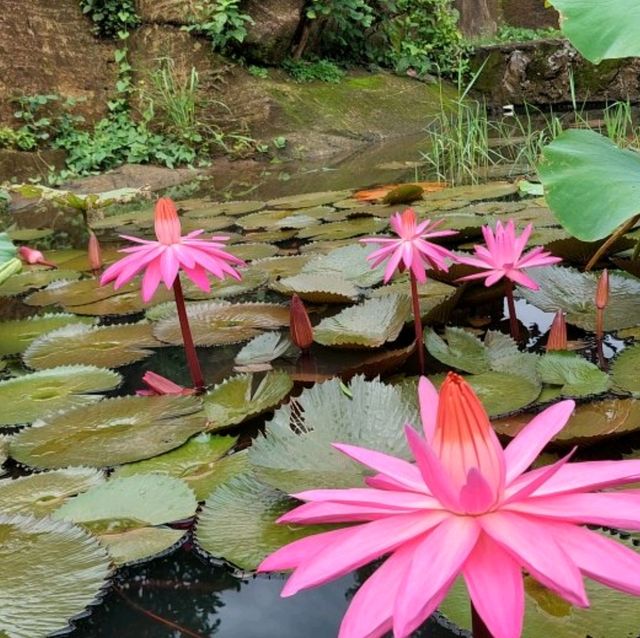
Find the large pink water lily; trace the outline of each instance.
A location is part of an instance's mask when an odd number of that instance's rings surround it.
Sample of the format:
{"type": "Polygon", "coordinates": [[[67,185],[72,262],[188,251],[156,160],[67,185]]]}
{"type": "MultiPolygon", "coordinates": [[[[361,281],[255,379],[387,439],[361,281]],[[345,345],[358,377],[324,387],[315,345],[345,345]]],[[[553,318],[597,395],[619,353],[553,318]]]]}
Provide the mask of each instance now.
{"type": "Polygon", "coordinates": [[[571,453],[555,464],[527,471],[547,442],[564,427],[574,408],[573,401],[560,401],[535,417],[503,450],[475,393],[461,377],[450,373],[438,393],[427,379],[420,379],[419,394],[424,438],[407,425],[406,434],[416,464],[375,451],[336,443],[336,449],[376,472],[363,488],[310,490],[293,496],[306,502],[279,519],[284,524],[350,523],[354,525],[306,537],[281,548],[262,562],[260,571],[294,570],[283,590],[284,597],[342,576],[378,558],[389,556],[355,594],[341,625],[340,638],[376,638],[391,630],[396,638],[407,637],[435,611],[460,573],[463,577],[475,608],[494,638],[518,638],[522,631],[524,604],[523,570],[572,604],[583,607],[589,605],[583,582],[583,575],[625,592],[640,596],[640,554],[581,525],[592,524],[640,530],[640,495],[634,491],[598,492],[603,488],[640,479],[639,460],[568,463],[571,453]]]}
{"type": "Polygon", "coordinates": [[[382,247],[367,257],[374,268],[388,259],[384,275],[384,283],[388,282],[400,265],[412,272],[418,282],[422,283],[426,281],[426,268],[436,268],[447,271],[448,267],[447,260],[455,258],[449,250],[427,240],[434,238],[455,235],[456,231],[447,230],[434,231],[441,222],[433,222],[428,220],[418,223],[417,215],[413,209],[409,208],[403,212],[394,214],[389,221],[393,231],[397,234],[397,238],[374,237],[361,239],[360,242],[380,244],[382,247]]]}

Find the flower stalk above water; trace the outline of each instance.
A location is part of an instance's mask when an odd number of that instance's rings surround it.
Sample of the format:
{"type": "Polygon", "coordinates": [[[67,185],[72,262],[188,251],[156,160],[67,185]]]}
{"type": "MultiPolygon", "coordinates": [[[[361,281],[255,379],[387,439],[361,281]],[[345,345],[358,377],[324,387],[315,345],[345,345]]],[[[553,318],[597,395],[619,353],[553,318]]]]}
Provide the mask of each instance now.
{"type": "Polygon", "coordinates": [[[561,401],[538,414],[503,450],[475,391],[459,376],[450,372],[439,391],[424,377],[418,387],[423,436],[407,425],[405,434],[416,464],[376,451],[345,444],[333,444],[337,450],[376,473],[364,479],[367,487],[343,489],[314,489],[293,495],[304,503],[278,519],[283,524],[350,524],[292,542],[265,559],[258,569],[263,572],[294,570],[282,592],[283,597],[331,581],[380,558],[387,557],[355,595],[342,622],[338,638],[379,638],[392,631],[395,638],[406,638],[433,613],[445,597],[459,574],[463,577],[480,621],[495,638],[519,638],[522,632],[525,601],[523,571],[572,604],[581,607],[589,606],[582,577],[587,577],[624,592],[640,596],[640,554],[582,525],[593,525],[640,530],[640,495],[635,491],[600,491],[604,488],[635,482],[640,478],[640,460],[569,462],[574,450],[554,464],[527,471],[549,441],[564,427],[574,410],[574,401],[561,401]]]}
{"type": "Polygon", "coordinates": [[[423,375],[425,368],[423,337],[420,303],[417,284],[427,282],[426,269],[438,269],[448,272],[447,260],[455,261],[454,255],[448,250],[428,240],[432,238],[444,237],[457,234],[456,231],[448,230],[434,231],[442,221],[434,222],[426,220],[419,224],[415,210],[408,208],[404,212],[395,214],[391,217],[390,224],[398,238],[374,237],[361,239],[361,243],[371,243],[382,246],[367,257],[373,269],[388,259],[384,274],[384,283],[388,282],[396,271],[409,270],[416,344],[418,352],[420,371],[423,375]]]}
{"type": "Polygon", "coordinates": [[[596,346],[598,362],[601,369],[605,369],[606,365],[603,348],[604,330],[604,316],[605,310],[609,302],[610,291],[608,270],[604,268],[598,280],[595,299],[596,311],[596,325],[595,329],[596,337],[596,346]]]}
{"type": "Polygon", "coordinates": [[[143,271],[142,296],[144,303],[150,301],[161,282],[173,290],[188,364],[195,389],[199,391],[204,390],[204,381],[191,332],[179,275],[181,270],[199,288],[209,293],[211,289],[208,273],[222,280],[227,275],[239,280],[242,276],[233,267],[244,265],[244,261],[223,250],[227,236],[213,236],[209,240],[198,237],[205,231],[197,230],[182,236],[180,222],[174,202],[168,198],[160,198],[156,204],[154,216],[154,227],[157,240],[145,240],[125,235],[120,236],[137,245],[119,250],[128,255],[113,264],[101,276],[101,285],[114,281],[114,288],[118,289],[143,271]]]}

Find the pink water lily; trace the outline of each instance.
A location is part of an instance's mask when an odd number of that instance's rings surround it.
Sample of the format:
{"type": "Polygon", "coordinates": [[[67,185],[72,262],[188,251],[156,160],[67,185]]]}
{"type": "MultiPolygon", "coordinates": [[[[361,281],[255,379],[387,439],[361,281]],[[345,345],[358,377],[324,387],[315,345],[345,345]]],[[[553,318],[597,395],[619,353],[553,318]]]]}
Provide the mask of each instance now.
{"type": "Polygon", "coordinates": [[[560,401],[535,417],[503,450],[475,393],[460,376],[450,373],[438,393],[426,378],[420,380],[419,396],[424,437],[407,425],[406,436],[416,464],[380,452],[338,443],[335,448],[375,472],[363,488],[312,490],[293,495],[305,503],[278,519],[285,524],[349,523],[353,525],[303,538],[280,549],[263,561],[259,571],[294,570],[282,592],[283,597],[328,582],[379,558],[388,557],[356,593],[343,620],[339,638],[377,638],[392,630],[395,638],[406,638],[436,610],[458,575],[462,575],[478,615],[495,638],[521,637],[525,604],[523,570],[575,606],[588,607],[583,575],[626,593],[640,595],[640,554],[581,525],[592,524],[640,530],[640,495],[634,491],[603,492],[596,490],[640,479],[640,460],[568,463],[573,452],[552,465],[526,471],[547,443],[563,428],[575,408],[572,401],[560,401]]]}

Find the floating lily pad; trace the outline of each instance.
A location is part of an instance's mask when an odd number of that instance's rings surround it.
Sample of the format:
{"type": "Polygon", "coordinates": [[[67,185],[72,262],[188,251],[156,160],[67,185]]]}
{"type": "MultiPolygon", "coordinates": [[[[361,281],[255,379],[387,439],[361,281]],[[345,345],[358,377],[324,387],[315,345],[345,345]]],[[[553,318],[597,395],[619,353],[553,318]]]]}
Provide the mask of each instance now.
{"type": "Polygon", "coordinates": [[[378,347],[397,338],[411,313],[411,301],[407,295],[388,295],[382,297],[370,299],[359,305],[348,307],[336,315],[323,319],[313,330],[315,341],[323,345],[339,347],[370,348],[378,347]]]}
{"type": "Polygon", "coordinates": [[[72,467],[47,472],[37,473],[12,480],[7,480],[0,482],[0,511],[4,514],[21,514],[39,517],[48,515],[63,504],[69,498],[87,490],[105,481],[104,474],[100,471],[92,468],[78,467],[72,467]]]}
{"type": "Polygon", "coordinates": [[[195,534],[195,539],[200,549],[214,557],[221,557],[245,570],[254,570],[266,556],[287,544],[305,536],[327,530],[327,526],[295,525],[278,525],[275,521],[295,505],[295,501],[282,492],[261,482],[248,473],[236,477],[215,489],[208,498],[202,511],[199,516],[195,534]]]}
{"type": "Polygon", "coordinates": [[[461,200],[469,202],[498,199],[512,195],[518,192],[518,184],[509,182],[500,182],[496,181],[485,184],[455,187],[433,192],[428,192],[424,194],[423,199],[428,202],[434,202],[442,200],[461,200]]]}
{"type": "Polygon", "coordinates": [[[75,618],[85,615],[86,609],[100,601],[110,575],[110,561],[106,551],[94,537],[76,525],[47,518],[40,519],[23,516],[12,516],[0,513],[0,631],[0,635],[12,638],[31,638],[48,636],[66,630],[75,618]]]}
{"type": "MultiPolygon", "coordinates": [[[[518,295],[545,312],[555,312],[563,309],[566,313],[566,321],[583,329],[593,331],[595,327],[596,316],[595,297],[599,273],[582,273],[575,269],[552,266],[536,270],[532,275],[540,287],[539,291],[518,287],[518,295]]],[[[604,314],[604,330],[609,331],[632,327],[640,324],[640,279],[612,271],[609,276],[610,280],[610,299],[604,314]]]]}
{"type": "Polygon", "coordinates": [[[327,254],[315,257],[303,266],[300,274],[322,276],[329,280],[336,278],[344,279],[360,287],[369,287],[374,286],[382,282],[384,275],[384,266],[379,266],[373,269],[367,259],[377,248],[371,245],[353,244],[333,250],[327,254]]]}
{"type": "Polygon", "coordinates": [[[103,396],[97,393],[112,390],[121,384],[122,378],[118,373],[106,369],[85,365],[58,367],[14,378],[0,382],[0,426],[29,423],[50,413],[99,402],[103,396]]]}
{"type": "Polygon", "coordinates": [[[30,242],[50,236],[54,233],[53,229],[49,228],[44,229],[40,228],[24,228],[20,229],[13,229],[8,231],[7,233],[12,241],[30,242]]]}
{"type": "Polygon", "coordinates": [[[288,358],[297,357],[300,351],[291,341],[290,336],[277,332],[268,332],[254,338],[239,351],[234,360],[235,364],[241,366],[269,363],[281,357],[288,358]]]}
{"type": "Polygon", "coordinates": [[[339,277],[328,278],[324,275],[300,274],[278,280],[269,286],[274,290],[282,294],[289,295],[298,294],[303,300],[318,303],[345,303],[355,300],[360,293],[353,283],[339,277]]]}
{"type": "Polygon", "coordinates": [[[355,237],[362,235],[372,235],[384,231],[388,226],[388,220],[375,217],[360,217],[356,218],[352,218],[342,221],[331,222],[320,225],[315,225],[305,228],[298,232],[298,237],[303,239],[326,240],[332,240],[345,239],[355,237]]]}
{"type": "Polygon", "coordinates": [[[575,353],[558,351],[545,353],[538,361],[538,372],[542,381],[547,384],[555,386],[560,386],[559,395],[563,397],[583,397],[600,394],[607,391],[610,384],[609,375],[602,371],[595,365],[575,353]]]}
{"type": "Polygon", "coordinates": [[[24,301],[29,305],[42,307],[56,304],[67,307],[92,303],[127,292],[140,292],[140,286],[138,282],[131,282],[116,291],[112,285],[101,286],[98,279],[91,278],[78,281],[62,281],[51,284],[44,289],[31,294],[24,301]]]}
{"type": "Polygon", "coordinates": [[[219,216],[209,217],[187,218],[183,219],[181,225],[183,234],[199,230],[203,230],[207,233],[216,232],[233,226],[236,222],[233,218],[223,215],[217,215],[219,216]]]}
{"type": "MultiPolygon", "coordinates": [[[[243,200],[239,201],[234,201],[215,203],[205,203],[206,205],[201,208],[188,209],[185,214],[186,217],[204,217],[216,215],[222,215],[239,216],[254,212],[264,208],[265,204],[264,202],[252,200],[243,200]]],[[[185,203],[177,203],[181,208],[185,203]]]]}
{"type": "Polygon", "coordinates": [[[274,257],[262,259],[253,262],[253,267],[258,268],[267,275],[271,279],[292,276],[299,273],[304,265],[313,257],[310,255],[289,255],[291,256],[274,257]]]}
{"type": "Polygon", "coordinates": [[[208,294],[190,282],[184,286],[184,294],[186,299],[193,300],[201,300],[215,298],[228,298],[248,293],[258,288],[267,282],[268,276],[258,268],[252,267],[240,270],[243,280],[239,281],[233,278],[227,278],[221,281],[217,280],[212,281],[211,290],[208,294]]]}
{"type": "Polygon", "coordinates": [[[46,286],[54,281],[67,281],[79,279],[82,273],[70,270],[52,269],[31,269],[15,274],[10,277],[0,285],[0,297],[19,295],[29,290],[46,286]]]}
{"type": "Polygon", "coordinates": [[[231,377],[216,386],[203,397],[204,410],[209,422],[207,431],[216,431],[242,422],[274,408],[286,398],[293,386],[293,380],[284,372],[274,371],[268,373],[262,378],[248,374],[242,374],[231,377]]]}
{"type": "Polygon", "coordinates": [[[154,306],[161,303],[166,303],[174,298],[173,291],[160,286],[149,302],[145,303],[142,298],[141,291],[137,289],[83,305],[74,305],[70,306],[63,304],[63,308],[79,315],[96,316],[126,316],[141,313],[154,306]]]}
{"type": "Polygon", "coordinates": [[[267,243],[246,243],[242,244],[234,244],[230,251],[236,256],[246,261],[251,261],[273,257],[278,253],[278,247],[267,243]]]}
{"type": "Polygon", "coordinates": [[[99,403],[78,408],[37,421],[29,428],[12,437],[10,444],[10,455],[20,462],[36,468],[51,469],[81,465],[98,468],[111,467],[152,457],[180,446],[189,438],[205,429],[206,419],[201,410],[201,401],[195,397],[167,396],[137,397],[133,396],[103,400],[99,403]]]}
{"type": "Polygon", "coordinates": [[[341,200],[350,195],[350,191],[328,191],[281,197],[267,202],[267,206],[274,208],[282,208],[292,210],[307,208],[329,204],[335,201],[341,200]]]}
{"type": "Polygon", "coordinates": [[[8,458],[9,444],[9,437],[7,436],[0,435],[0,476],[6,473],[2,466],[8,458]]]}
{"type": "Polygon", "coordinates": [[[635,345],[625,349],[618,355],[613,364],[611,372],[612,376],[612,380],[615,390],[630,393],[636,398],[640,398],[640,345],[635,345]]]}
{"type": "MultiPolygon", "coordinates": [[[[277,209],[275,210],[264,210],[241,217],[235,220],[236,224],[245,230],[269,229],[275,226],[282,228],[296,228],[296,226],[281,224],[282,221],[292,217],[294,214],[291,210],[283,209],[277,209]]],[[[308,215],[305,210],[305,215],[311,222],[311,224],[320,223],[320,216],[314,217],[308,215]]]]}
{"type": "Polygon", "coordinates": [[[0,355],[7,355],[18,354],[24,351],[34,339],[46,333],[72,323],[94,324],[95,320],[91,318],[82,318],[72,314],[62,313],[58,314],[47,314],[24,319],[0,322],[0,355]]]}
{"type": "Polygon", "coordinates": [[[153,337],[151,324],[145,323],[123,324],[99,327],[94,327],[81,324],[72,324],[48,333],[34,340],[24,354],[24,361],[30,367],[37,370],[64,365],[88,363],[104,367],[120,367],[148,357],[153,352],[147,347],[159,347],[163,345],[153,337]]]}
{"type": "Polygon", "coordinates": [[[142,474],[156,473],[169,475],[180,479],[190,486],[199,501],[204,501],[211,491],[245,469],[247,465],[246,451],[230,455],[228,453],[237,441],[237,437],[202,434],[191,439],[181,447],[162,455],[150,459],[118,467],[111,478],[118,478],[142,474]]]}
{"type": "Polygon", "coordinates": [[[350,487],[362,485],[363,469],[333,448],[332,443],[341,442],[367,447],[403,457],[409,457],[403,427],[408,423],[419,426],[416,393],[409,402],[398,388],[384,384],[377,380],[367,382],[361,375],[353,378],[349,386],[351,396],[347,396],[339,380],[335,379],[313,386],[275,412],[273,419],[266,424],[266,436],[258,438],[249,450],[249,460],[259,479],[288,493],[316,487],[350,487]]]}
{"type": "MultiPolygon", "coordinates": [[[[209,302],[200,302],[188,305],[187,310],[195,344],[201,346],[208,346],[238,343],[248,340],[266,330],[273,330],[289,324],[289,311],[287,307],[276,304],[250,303],[242,304],[229,304],[209,302]]],[[[182,335],[177,317],[169,317],[156,322],[153,331],[154,335],[163,342],[182,345],[182,335]]]]}
{"type": "Polygon", "coordinates": [[[81,525],[97,536],[107,548],[115,563],[121,565],[151,558],[169,549],[183,537],[185,531],[157,527],[165,524],[190,518],[195,514],[197,503],[194,493],[186,483],[174,477],[160,474],[139,474],[132,476],[112,479],[87,491],[68,501],[53,513],[54,518],[73,522],[81,525]]]}
{"type": "MultiPolygon", "coordinates": [[[[61,250],[51,250],[47,251],[47,258],[66,270],[71,270],[85,272],[89,272],[93,270],[93,265],[90,263],[87,250],[65,249],[61,250]]],[[[105,246],[101,247],[102,264],[108,265],[122,257],[117,248],[105,246]]]]}

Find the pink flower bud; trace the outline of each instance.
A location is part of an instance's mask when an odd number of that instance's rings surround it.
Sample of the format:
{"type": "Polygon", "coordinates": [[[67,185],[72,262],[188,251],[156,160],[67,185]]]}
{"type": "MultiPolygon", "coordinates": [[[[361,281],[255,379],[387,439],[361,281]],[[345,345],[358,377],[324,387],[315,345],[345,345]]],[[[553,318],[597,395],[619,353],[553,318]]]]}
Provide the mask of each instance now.
{"type": "Polygon", "coordinates": [[[38,264],[48,266],[54,268],[58,268],[55,264],[45,259],[45,258],[42,252],[36,249],[33,249],[26,246],[21,246],[18,250],[19,254],[23,261],[30,265],[34,265],[38,264]]]}
{"type": "Polygon", "coordinates": [[[100,244],[95,234],[91,231],[89,231],[88,254],[88,258],[90,266],[93,271],[98,271],[102,269],[103,264],[100,244]]]}
{"type": "Polygon", "coordinates": [[[291,339],[294,344],[302,350],[308,350],[311,346],[313,342],[313,329],[306,309],[302,301],[298,295],[294,294],[291,300],[290,307],[290,329],[291,339]]]}
{"type": "Polygon", "coordinates": [[[565,313],[562,311],[557,311],[552,323],[546,347],[547,351],[561,350],[563,351],[567,350],[567,330],[565,317],[565,313]]]}
{"type": "Polygon", "coordinates": [[[609,301],[609,277],[608,270],[604,269],[601,274],[597,285],[595,302],[598,309],[601,310],[605,309],[609,301]]]}
{"type": "Polygon", "coordinates": [[[147,385],[146,389],[136,391],[137,396],[147,396],[168,395],[187,396],[196,393],[192,388],[185,388],[158,374],[148,370],[143,376],[142,381],[147,385]]]}

